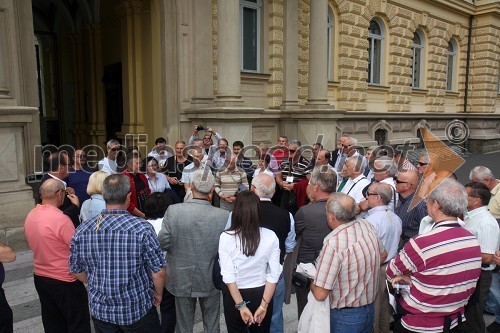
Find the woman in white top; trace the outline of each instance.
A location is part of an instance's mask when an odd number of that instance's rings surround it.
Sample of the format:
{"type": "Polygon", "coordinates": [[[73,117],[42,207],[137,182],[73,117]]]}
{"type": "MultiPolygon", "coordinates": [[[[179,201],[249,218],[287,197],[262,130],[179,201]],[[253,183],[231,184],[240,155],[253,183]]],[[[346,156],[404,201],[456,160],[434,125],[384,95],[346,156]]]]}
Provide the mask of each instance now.
{"type": "Polygon", "coordinates": [[[87,192],[91,197],[83,202],[81,206],[80,213],[80,220],[82,223],[100,214],[103,209],[105,209],[105,202],[102,195],[102,185],[104,180],[109,174],[103,171],[96,171],[90,176],[89,181],[87,187],[87,192]]]}
{"type": "Polygon", "coordinates": [[[146,176],[151,193],[159,192],[163,192],[168,189],[171,189],[170,185],[167,180],[166,176],[162,173],[158,172],[159,164],[156,158],[150,156],[146,158],[146,176]]]}
{"type": "Polygon", "coordinates": [[[266,154],[265,155],[261,155],[259,159],[258,166],[255,170],[253,176],[254,179],[258,174],[263,173],[267,174],[274,178],[276,176],[270,168],[270,163],[271,159],[270,155],[266,154]]]}
{"type": "Polygon", "coordinates": [[[227,287],[222,289],[225,320],[229,333],[243,332],[248,324],[250,331],[269,332],[272,314],[272,299],[282,268],[279,262],[280,257],[279,242],[277,237],[273,231],[259,227],[260,221],[260,200],[254,192],[245,191],[238,194],[231,219],[231,227],[220,236],[219,251],[220,263],[223,280],[227,287]]]}

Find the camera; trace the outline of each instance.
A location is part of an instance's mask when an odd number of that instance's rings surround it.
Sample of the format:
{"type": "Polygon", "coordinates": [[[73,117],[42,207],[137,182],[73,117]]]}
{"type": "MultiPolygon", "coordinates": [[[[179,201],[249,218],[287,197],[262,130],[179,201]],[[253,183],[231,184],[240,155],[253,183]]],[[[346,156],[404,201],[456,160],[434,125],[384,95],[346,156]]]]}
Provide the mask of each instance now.
{"type": "Polygon", "coordinates": [[[196,128],[196,131],[200,131],[205,130],[207,129],[203,126],[202,125],[198,125],[196,128]]]}

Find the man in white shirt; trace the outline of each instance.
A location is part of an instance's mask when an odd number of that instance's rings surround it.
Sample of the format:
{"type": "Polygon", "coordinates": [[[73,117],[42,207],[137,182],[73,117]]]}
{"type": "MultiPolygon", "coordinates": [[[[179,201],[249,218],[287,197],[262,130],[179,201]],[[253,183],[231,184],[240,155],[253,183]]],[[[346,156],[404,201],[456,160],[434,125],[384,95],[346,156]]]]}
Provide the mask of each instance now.
{"type": "Polygon", "coordinates": [[[205,164],[201,162],[204,156],[202,150],[198,148],[194,148],[189,152],[193,158],[193,163],[192,163],[185,167],[182,174],[181,181],[184,185],[185,190],[186,192],[186,196],[184,200],[191,198],[191,185],[192,179],[194,172],[201,169],[205,169],[205,164]]]}
{"type": "MultiPolygon", "coordinates": [[[[365,199],[362,192],[365,187],[370,183],[363,174],[362,163],[363,165],[363,160],[361,156],[354,156],[347,158],[343,167],[343,174],[349,177],[341,189],[339,188],[340,192],[348,195],[352,197],[358,204],[365,199]]],[[[360,213],[359,207],[356,214],[360,213]]]]}
{"type": "Polygon", "coordinates": [[[107,156],[98,162],[98,169],[107,173],[110,174],[117,172],[117,165],[116,161],[118,154],[122,147],[118,141],[114,139],[110,139],[106,144],[107,148],[107,156]]]}
{"type": "MultiPolygon", "coordinates": [[[[397,196],[394,181],[394,177],[397,173],[398,169],[396,164],[393,159],[387,156],[381,156],[376,159],[373,164],[373,177],[372,181],[384,183],[390,186],[392,190],[392,196],[390,201],[388,205],[390,210],[393,212],[397,204],[397,196]]],[[[370,208],[367,201],[364,201],[359,204],[361,211],[366,211],[370,208]]]]}
{"type": "Polygon", "coordinates": [[[484,184],[477,182],[473,182],[465,185],[468,197],[467,213],[464,219],[465,224],[464,228],[474,234],[478,240],[481,250],[482,263],[481,270],[481,274],[477,283],[476,290],[472,296],[466,308],[465,313],[466,321],[462,324],[463,332],[485,332],[485,324],[483,314],[486,301],[492,280],[492,272],[496,265],[493,262],[493,257],[495,253],[499,248],[499,227],[497,221],[489,211],[487,207],[491,197],[490,191],[484,184]]]}
{"type": "Polygon", "coordinates": [[[390,318],[391,314],[388,299],[388,294],[385,282],[386,270],[387,262],[396,256],[399,242],[402,231],[402,220],[389,208],[388,204],[392,198],[393,190],[388,184],[382,183],[372,183],[365,194],[370,208],[366,218],[375,228],[379,237],[387,252],[387,257],[380,267],[379,286],[378,292],[375,301],[374,332],[385,333],[389,333],[390,318]]]}

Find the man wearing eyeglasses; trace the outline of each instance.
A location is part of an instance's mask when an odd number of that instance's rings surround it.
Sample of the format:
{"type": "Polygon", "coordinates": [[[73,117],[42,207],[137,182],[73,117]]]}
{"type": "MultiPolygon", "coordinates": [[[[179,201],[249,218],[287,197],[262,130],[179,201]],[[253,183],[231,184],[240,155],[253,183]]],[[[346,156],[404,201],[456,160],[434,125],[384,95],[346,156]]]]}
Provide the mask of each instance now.
{"type": "Polygon", "coordinates": [[[118,154],[122,147],[118,141],[114,139],[112,139],[107,142],[107,156],[98,162],[98,169],[107,173],[112,174],[117,172],[117,163],[116,161],[118,154]]]}
{"type": "MultiPolygon", "coordinates": [[[[71,164],[68,155],[66,151],[58,151],[52,153],[46,158],[44,160],[44,168],[47,172],[40,183],[40,188],[47,180],[52,179],[59,181],[63,184],[65,190],[65,194],[63,202],[59,207],[60,210],[71,219],[75,228],[80,224],[79,216],[80,210],[80,202],[73,189],[67,186],[65,179],[68,177],[71,164]]],[[[39,205],[42,201],[41,196],[37,195],[36,201],[39,205]]]]}
{"type": "Polygon", "coordinates": [[[387,257],[380,267],[378,291],[374,305],[375,311],[373,329],[374,332],[383,333],[389,333],[390,319],[390,305],[388,299],[388,294],[385,281],[387,262],[396,256],[402,228],[402,222],[400,218],[392,212],[388,205],[393,196],[393,189],[390,185],[383,183],[372,183],[366,192],[366,196],[369,207],[367,219],[375,228],[376,232],[387,252],[387,257]]]}
{"type": "Polygon", "coordinates": [[[488,206],[491,196],[489,189],[483,184],[478,182],[472,182],[465,185],[468,200],[467,207],[468,212],[465,216],[464,221],[465,223],[463,227],[476,236],[480,246],[482,259],[481,272],[477,286],[474,293],[466,307],[465,316],[467,321],[461,325],[462,332],[485,332],[485,323],[483,313],[492,281],[492,273],[496,266],[493,261],[493,257],[495,253],[499,248],[499,227],[497,221],[488,210],[488,206]]]}
{"type": "Polygon", "coordinates": [[[418,176],[417,171],[407,170],[398,172],[394,180],[396,191],[399,195],[398,202],[395,209],[395,213],[402,221],[402,231],[400,249],[412,237],[418,234],[419,230],[420,222],[427,214],[427,209],[424,201],[423,200],[416,202],[412,205],[418,185],[418,176]]]}

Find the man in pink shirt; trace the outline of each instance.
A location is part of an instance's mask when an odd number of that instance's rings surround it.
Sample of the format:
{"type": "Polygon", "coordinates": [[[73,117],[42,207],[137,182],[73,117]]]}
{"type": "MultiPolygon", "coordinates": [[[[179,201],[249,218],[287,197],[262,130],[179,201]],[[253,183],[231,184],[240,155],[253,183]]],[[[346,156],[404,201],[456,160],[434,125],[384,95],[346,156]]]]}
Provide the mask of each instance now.
{"type": "Polygon", "coordinates": [[[63,182],[54,179],[48,179],[40,187],[40,196],[42,203],[36,206],[28,215],[25,222],[25,232],[28,243],[33,252],[34,272],[34,283],[41,302],[42,320],[45,332],[90,332],[90,319],[87,292],[83,284],[74,277],[69,271],[69,264],[70,242],[75,232],[75,228],[71,220],[59,209],[65,198],[65,190],[63,182]]]}

